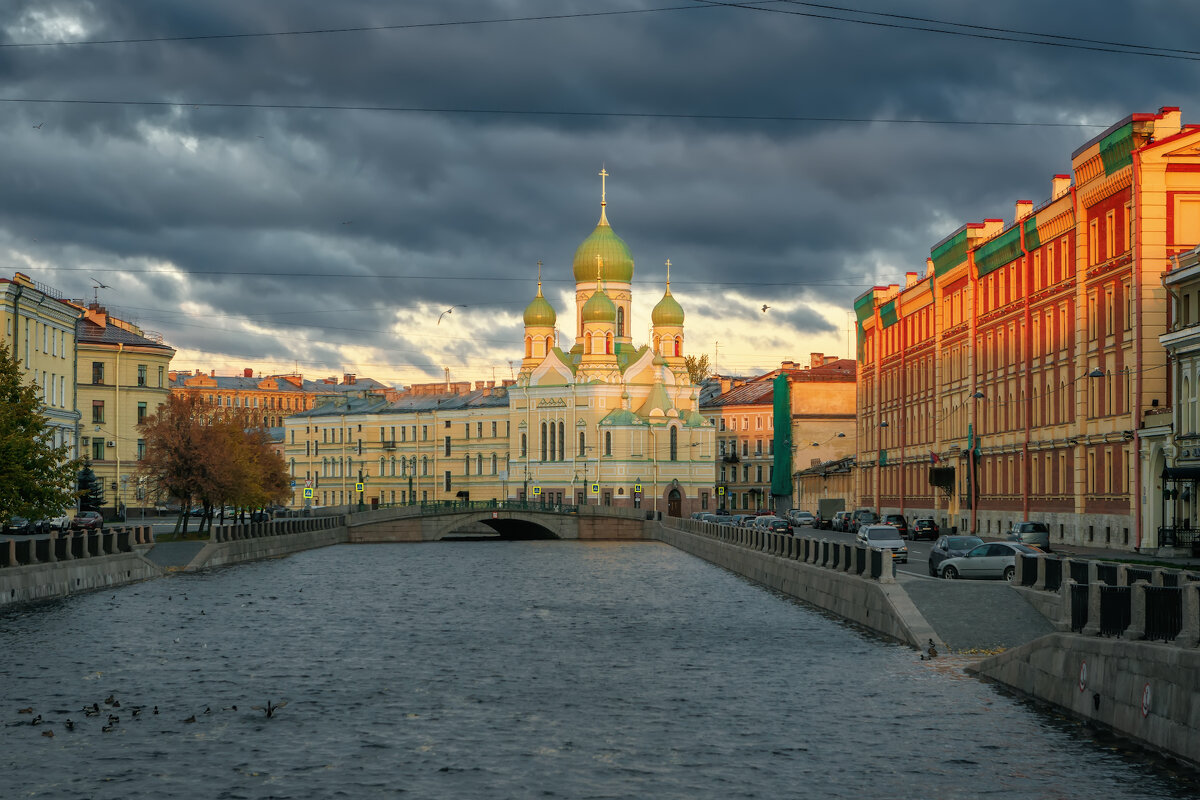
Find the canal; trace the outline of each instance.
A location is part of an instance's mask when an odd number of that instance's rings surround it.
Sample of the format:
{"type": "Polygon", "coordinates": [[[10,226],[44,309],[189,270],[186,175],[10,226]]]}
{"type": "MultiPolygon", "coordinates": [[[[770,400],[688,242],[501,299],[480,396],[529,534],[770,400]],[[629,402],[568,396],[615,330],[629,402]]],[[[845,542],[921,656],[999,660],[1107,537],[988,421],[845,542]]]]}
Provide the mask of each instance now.
{"type": "Polygon", "coordinates": [[[662,544],[555,541],[338,546],[281,559],[145,583],[8,612],[0,617],[4,680],[0,797],[107,798],[532,798],[966,798],[1145,798],[1196,797],[1198,785],[1150,759],[963,675],[954,660],[921,661],[910,648],[886,642],[662,544]],[[251,707],[286,702],[271,718],[251,707]],[[83,715],[94,702],[102,713],[83,715]]]}

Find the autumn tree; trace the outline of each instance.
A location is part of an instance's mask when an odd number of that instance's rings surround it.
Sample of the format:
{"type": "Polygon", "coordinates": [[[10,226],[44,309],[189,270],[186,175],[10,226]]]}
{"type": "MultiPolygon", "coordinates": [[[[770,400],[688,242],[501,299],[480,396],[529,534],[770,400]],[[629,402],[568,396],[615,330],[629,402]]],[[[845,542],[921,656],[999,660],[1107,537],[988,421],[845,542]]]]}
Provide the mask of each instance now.
{"type": "Polygon", "coordinates": [[[684,357],[685,366],[687,370],[692,384],[697,385],[701,384],[710,374],[710,369],[709,360],[707,354],[697,356],[689,355],[684,357]]]}
{"type": "Polygon", "coordinates": [[[0,519],[6,520],[15,515],[31,518],[54,516],[75,505],[75,481],[78,462],[69,458],[70,450],[67,444],[53,445],[53,432],[48,426],[39,395],[40,391],[35,383],[23,383],[20,365],[4,343],[0,341],[0,519]]]}

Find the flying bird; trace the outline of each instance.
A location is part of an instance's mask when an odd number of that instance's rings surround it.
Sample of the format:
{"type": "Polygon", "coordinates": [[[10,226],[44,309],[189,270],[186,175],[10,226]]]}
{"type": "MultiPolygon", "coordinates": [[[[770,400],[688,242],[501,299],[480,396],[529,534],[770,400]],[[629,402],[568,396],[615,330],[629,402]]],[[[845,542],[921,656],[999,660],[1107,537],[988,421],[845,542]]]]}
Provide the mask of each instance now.
{"type": "Polygon", "coordinates": [[[764,304],[761,309],[763,313],[767,312],[767,310],[771,307],[768,305],[764,304]]]}
{"type": "Polygon", "coordinates": [[[45,122],[41,122],[41,123],[31,126],[35,129],[40,129],[43,127],[44,123],[45,122]]]}
{"type": "Polygon", "coordinates": [[[454,308],[466,308],[466,305],[453,305],[448,309],[441,313],[438,319],[437,324],[441,322],[443,317],[449,314],[452,314],[454,308]]]}
{"type": "Polygon", "coordinates": [[[113,288],[109,285],[103,284],[102,282],[94,277],[89,276],[91,280],[93,280],[96,285],[96,288],[102,288],[106,289],[109,288],[113,288]]]}

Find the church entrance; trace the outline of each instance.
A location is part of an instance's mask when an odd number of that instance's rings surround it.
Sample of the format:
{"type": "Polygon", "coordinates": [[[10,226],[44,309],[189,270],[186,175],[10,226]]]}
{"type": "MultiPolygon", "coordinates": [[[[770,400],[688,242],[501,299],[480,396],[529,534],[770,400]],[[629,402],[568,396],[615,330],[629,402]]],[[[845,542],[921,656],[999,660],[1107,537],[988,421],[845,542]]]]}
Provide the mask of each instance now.
{"type": "Polygon", "coordinates": [[[668,515],[672,517],[681,517],[681,494],[678,489],[672,489],[668,495],[668,515]]]}

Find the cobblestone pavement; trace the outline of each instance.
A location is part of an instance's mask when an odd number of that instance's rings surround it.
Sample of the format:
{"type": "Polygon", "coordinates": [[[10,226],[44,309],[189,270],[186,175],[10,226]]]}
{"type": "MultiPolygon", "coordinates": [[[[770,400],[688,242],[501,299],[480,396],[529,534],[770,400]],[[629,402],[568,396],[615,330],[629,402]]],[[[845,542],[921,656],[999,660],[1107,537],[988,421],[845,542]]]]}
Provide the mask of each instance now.
{"type": "Polygon", "coordinates": [[[918,609],[944,642],[955,652],[1015,647],[1054,631],[1054,627],[1008,583],[989,581],[952,581],[900,575],[897,580],[918,609]]]}

